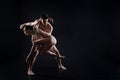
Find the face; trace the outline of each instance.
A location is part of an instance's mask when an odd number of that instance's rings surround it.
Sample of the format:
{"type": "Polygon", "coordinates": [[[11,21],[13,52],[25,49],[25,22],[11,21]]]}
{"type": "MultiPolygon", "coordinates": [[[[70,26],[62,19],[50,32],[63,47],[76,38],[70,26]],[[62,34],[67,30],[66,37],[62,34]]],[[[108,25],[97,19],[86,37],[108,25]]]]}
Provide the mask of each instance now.
{"type": "Polygon", "coordinates": [[[33,31],[28,29],[26,30],[24,27],[23,31],[26,36],[34,34],[33,33],[33,31]]]}

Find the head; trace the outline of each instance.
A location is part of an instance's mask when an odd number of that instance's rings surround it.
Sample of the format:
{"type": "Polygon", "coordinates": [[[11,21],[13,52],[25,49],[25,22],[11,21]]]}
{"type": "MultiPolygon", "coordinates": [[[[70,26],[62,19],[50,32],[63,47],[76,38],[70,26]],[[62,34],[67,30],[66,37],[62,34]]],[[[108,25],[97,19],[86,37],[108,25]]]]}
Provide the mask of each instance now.
{"type": "Polygon", "coordinates": [[[27,26],[23,28],[24,33],[26,36],[31,35],[34,33],[33,28],[33,26],[27,26]]]}
{"type": "Polygon", "coordinates": [[[42,22],[47,22],[49,18],[47,14],[41,14],[40,18],[44,21],[42,22]]]}
{"type": "Polygon", "coordinates": [[[40,18],[44,19],[48,19],[48,17],[49,19],[48,14],[44,13],[46,14],[41,14],[40,18]]]}

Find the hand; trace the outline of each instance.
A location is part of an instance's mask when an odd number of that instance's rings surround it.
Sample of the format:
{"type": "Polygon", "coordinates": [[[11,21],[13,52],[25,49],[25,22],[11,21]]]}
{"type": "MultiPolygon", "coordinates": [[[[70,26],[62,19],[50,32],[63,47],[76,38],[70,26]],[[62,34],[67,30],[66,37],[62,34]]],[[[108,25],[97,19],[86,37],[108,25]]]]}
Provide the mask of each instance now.
{"type": "Polygon", "coordinates": [[[51,18],[47,19],[52,23],[54,23],[54,20],[51,18]]]}
{"type": "Polygon", "coordinates": [[[24,29],[23,28],[25,25],[23,23],[21,26],[20,24],[20,29],[24,29]]]}

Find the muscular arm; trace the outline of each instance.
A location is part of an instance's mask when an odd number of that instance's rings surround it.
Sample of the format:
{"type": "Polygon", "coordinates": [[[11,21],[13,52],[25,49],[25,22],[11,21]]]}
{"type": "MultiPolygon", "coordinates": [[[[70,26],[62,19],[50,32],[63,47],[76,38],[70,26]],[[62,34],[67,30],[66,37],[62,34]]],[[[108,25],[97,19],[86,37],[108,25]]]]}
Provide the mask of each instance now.
{"type": "Polygon", "coordinates": [[[32,22],[25,23],[20,25],[20,29],[22,29],[26,26],[34,26],[36,23],[36,21],[32,22]]]}

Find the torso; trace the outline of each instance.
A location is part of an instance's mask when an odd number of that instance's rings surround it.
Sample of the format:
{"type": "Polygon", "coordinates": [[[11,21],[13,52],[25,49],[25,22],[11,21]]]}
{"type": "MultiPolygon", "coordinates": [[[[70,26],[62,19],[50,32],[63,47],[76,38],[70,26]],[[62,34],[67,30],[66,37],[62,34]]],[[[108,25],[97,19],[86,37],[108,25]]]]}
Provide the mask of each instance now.
{"type": "Polygon", "coordinates": [[[52,25],[48,22],[47,21],[45,25],[42,21],[40,21],[34,26],[37,27],[39,29],[40,29],[46,32],[51,34],[52,32],[52,25]]]}
{"type": "MultiPolygon", "coordinates": [[[[33,26],[44,31],[50,34],[51,36],[52,30],[52,26],[48,21],[46,25],[42,23],[44,22],[40,21],[33,26]]],[[[36,31],[34,35],[32,35],[32,42],[34,42],[36,40],[44,38],[44,36],[39,34],[38,34],[36,31]]]]}

